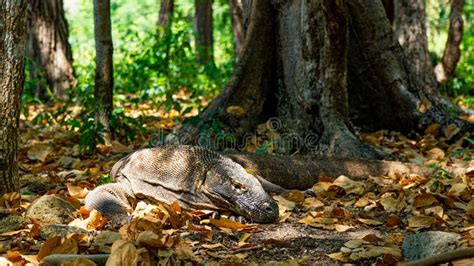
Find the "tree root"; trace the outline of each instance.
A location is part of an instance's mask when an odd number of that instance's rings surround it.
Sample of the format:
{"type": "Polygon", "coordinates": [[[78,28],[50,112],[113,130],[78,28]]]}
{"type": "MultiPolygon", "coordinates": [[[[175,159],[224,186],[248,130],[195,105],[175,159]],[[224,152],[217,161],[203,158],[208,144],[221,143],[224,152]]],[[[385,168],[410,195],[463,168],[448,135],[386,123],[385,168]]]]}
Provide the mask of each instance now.
{"type": "MultiPolygon", "coordinates": [[[[434,169],[427,166],[411,163],[405,163],[394,161],[353,159],[318,156],[313,155],[297,156],[275,155],[245,153],[231,151],[223,153],[245,168],[275,184],[288,189],[304,190],[310,188],[319,181],[320,174],[332,177],[343,175],[354,177],[381,176],[389,173],[416,174],[423,176],[431,176],[434,169]]],[[[464,174],[464,169],[446,167],[445,170],[455,175],[460,175],[464,174]]]]}

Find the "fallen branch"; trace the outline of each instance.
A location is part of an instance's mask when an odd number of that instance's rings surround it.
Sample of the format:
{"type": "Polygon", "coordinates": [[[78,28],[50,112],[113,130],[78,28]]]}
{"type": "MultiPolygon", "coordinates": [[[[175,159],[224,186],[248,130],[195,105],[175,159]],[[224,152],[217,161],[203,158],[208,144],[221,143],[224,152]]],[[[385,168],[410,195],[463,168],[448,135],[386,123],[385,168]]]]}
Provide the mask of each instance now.
{"type": "Polygon", "coordinates": [[[75,260],[80,258],[85,259],[92,261],[97,265],[106,265],[106,263],[109,257],[109,254],[97,254],[93,255],[67,254],[56,254],[54,255],[50,255],[45,257],[43,261],[45,265],[52,266],[59,266],[69,262],[69,263],[75,260]]]}
{"type": "Polygon", "coordinates": [[[436,255],[428,257],[423,259],[417,260],[403,264],[403,266],[413,266],[436,265],[445,263],[457,260],[470,258],[474,258],[474,247],[470,247],[468,248],[464,248],[451,251],[436,255]]]}

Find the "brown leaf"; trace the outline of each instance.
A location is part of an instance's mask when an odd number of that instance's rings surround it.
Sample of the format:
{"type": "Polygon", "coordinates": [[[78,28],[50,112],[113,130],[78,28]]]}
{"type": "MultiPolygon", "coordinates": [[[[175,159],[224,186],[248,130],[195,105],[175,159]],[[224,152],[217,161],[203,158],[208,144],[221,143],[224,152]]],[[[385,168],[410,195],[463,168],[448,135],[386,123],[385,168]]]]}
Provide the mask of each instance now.
{"type": "Polygon", "coordinates": [[[83,188],[79,186],[77,186],[67,185],[68,193],[69,191],[70,196],[79,199],[84,199],[88,193],[89,192],[87,188],[83,188]]]}
{"type": "Polygon", "coordinates": [[[7,251],[5,258],[9,260],[9,261],[13,263],[17,263],[23,261],[23,258],[20,252],[16,251],[7,251]]]}
{"type": "Polygon", "coordinates": [[[241,229],[249,227],[248,225],[243,224],[224,218],[220,218],[222,219],[210,219],[210,223],[220,228],[234,229],[233,230],[241,229]]]}
{"type": "Polygon", "coordinates": [[[385,223],[386,226],[389,227],[401,226],[403,223],[399,216],[397,215],[393,215],[388,216],[385,223]]]}
{"type": "Polygon", "coordinates": [[[428,151],[427,151],[426,155],[429,159],[436,160],[440,160],[444,158],[445,156],[445,155],[444,151],[439,148],[435,147],[436,148],[433,148],[428,151]]]}
{"type": "Polygon", "coordinates": [[[363,194],[363,193],[365,189],[365,184],[362,182],[355,181],[345,176],[341,175],[335,180],[334,181],[332,185],[338,186],[344,189],[347,194],[351,194],[351,193],[359,195],[363,194]]]}
{"type": "Polygon", "coordinates": [[[333,253],[326,255],[329,257],[334,260],[346,262],[349,261],[349,255],[346,253],[340,252],[336,252],[338,253],[333,253]]]}
{"type": "Polygon", "coordinates": [[[305,201],[305,197],[303,192],[299,191],[291,191],[283,195],[284,197],[285,198],[290,201],[300,203],[305,201]]]}
{"type": "Polygon", "coordinates": [[[390,195],[391,196],[386,196],[381,198],[380,201],[381,204],[387,212],[399,212],[403,210],[406,206],[405,198],[403,193],[400,193],[400,194],[397,199],[390,195]]]}
{"type": "Polygon", "coordinates": [[[46,241],[41,248],[39,252],[37,257],[39,261],[43,260],[43,258],[49,255],[56,254],[77,254],[78,250],[78,245],[76,241],[74,239],[70,238],[63,239],[59,236],[56,236],[46,241]]]}
{"type": "Polygon", "coordinates": [[[413,216],[409,219],[408,224],[409,227],[416,230],[424,228],[430,228],[436,221],[437,220],[433,217],[424,215],[415,215],[417,216],[413,216]]]}
{"type": "Polygon", "coordinates": [[[111,253],[108,259],[106,264],[107,266],[126,265],[137,265],[138,259],[138,253],[136,248],[132,242],[124,240],[117,240],[112,246],[111,253]]]}
{"type": "Polygon", "coordinates": [[[447,140],[449,140],[461,130],[454,124],[450,124],[444,129],[444,133],[445,135],[447,140]]]}
{"type": "Polygon", "coordinates": [[[357,220],[364,224],[371,225],[380,225],[384,223],[381,222],[376,220],[370,219],[366,219],[361,218],[357,219],[357,220]]]}
{"type": "Polygon", "coordinates": [[[314,210],[320,207],[323,207],[324,205],[324,203],[317,199],[313,197],[310,197],[305,199],[303,205],[306,209],[310,210],[314,210]]]}
{"type": "Polygon", "coordinates": [[[55,236],[55,237],[48,239],[43,245],[39,251],[38,256],[38,260],[40,261],[45,257],[51,254],[53,248],[61,244],[61,237],[59,236],[55,236]]]}
{"type": "Polygon", "coordinates": [[[377,243],[382,241],[383,240],[379,238],[374,234],[369,234],[365,236],[362,239],[365,241],[369,242],[373,244],[377,244],[377,243]]]}
{"type": "Polygon", "coordinates": [[[175,246],[176,254],[178,258],[178,259],[191,260],[196,260],[196,258],[189,243],[183,240],[182,240],[175,246]]]}
{"type": "Polygon", "coordinates": [[[438,134],[441,127],[441,125],[437,123],[432,123],[434,124],[430,124],[425,130],[424,133],[428,135],[428,134],[431,135],[436,135],[438,134]]]}
{"type": "Polygon", "coordinates": [[[52,149],[50,145],[48,143],[36,142],[28,149],[28,158],[33,161],[38,161],[43,162],[45,161],[47,156],[51,153],[52,149]]]}
{"type": "Polygon", "coordinates": [[[469,203],[467,207],[466,214],[466,216],[470,218],[470,219],[474,219],[474,199],[472,199],[469,203]]]}
{"type": "Polygon", "coordinates": [[[345,232],[355,227],[347,225],[339,224],[335,224],[334,227],[337,232],[345,232]]]}
{"type": "Polygon", "coordinates": [[[426,207],[430,206],[434,204],[439,204],[438,200],[436,198],[433,194],[428,193],[424,193],[416,196],[412,204],[413,208],[418,209],[416,208],[426,207]]]}

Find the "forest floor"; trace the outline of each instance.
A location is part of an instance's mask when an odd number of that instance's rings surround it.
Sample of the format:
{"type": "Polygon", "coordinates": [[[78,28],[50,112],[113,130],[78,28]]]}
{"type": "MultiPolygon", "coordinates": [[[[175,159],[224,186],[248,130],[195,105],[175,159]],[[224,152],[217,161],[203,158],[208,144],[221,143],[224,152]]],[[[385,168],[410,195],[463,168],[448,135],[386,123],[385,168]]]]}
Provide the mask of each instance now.
{"type": "MultiPolygon", "coordinates": [[[[303,193],[295,192],[285,195],[273,195],[279,204],[281,221],[274,224],[241,224],[224,213],[214,220],[208,211],[186,212],[177,203],[172,205],[140,203],[128,224],[121,226],[114,225],[95,211],[90,212],[84,209],[84,197],[97,185],[110,181],[107,176],[113,164],[126,154],[138,148],[147,146],[151,134],[161,128],[169,131],[178,124],[176,117],[148,120],[146,126],[150,131],[129,146],[116,141],[109,145],[99,145],[97,155],[87,157],[81,153],[79,145],[79,132],[41,121],[38,125],[33,125],[30,118],[21,120],[20,169],[20,193],[9,193],[0,197],[0,254],[6,259],[19,265],[30,263],[37,264],[50,254],[89,254],[110,253],[109,263],[127,265],[140,260],[145,266],[159,260],[162,265],[184,262],[212,264],[216,262],[232,264],[274,263],[289,264],[331,264],[344,262],[390,264],[404,260],[401,244],[407,235],[421,231],[441,231],[455,233],[459,238],[457,246],[474,246],[474,201],[472,194],[474,187],[474,140],[465,138],[455,140],[449,138],[457,129],[440,134],[438,125],[429,126],[424,135],[404,136],[396,132],[380,131],[369,134],[358,134],[361,139],[407,161],[433,166],[435,173],[431,177],[408,174],[388,173],[384,176],[370,176],[355,179],[343,176],[321,176],[320,181],[313,186],[316,197],[305,198],[303,193]],[[29,214],[26,210],[34,205],[34,201],[44,195],[54,195],[73,207],[59,210],[62,227],[51,226],[54,214],[46,208],[43,213],[29,214]],[[463,176],[454,176],[443,169],[447,166],[466,170],[463,176]]],[[[260,132],[248,146],[251,150],[269,138],[260,132]]],[[[92,265],[84,257],[69,265],[92,265]]],[[[132,110],[125,110],[129,116],[143,115],[146,111],[134,115],[132,110]]],[[[40,108],[31,111],[41,113],[40,108]]]]}

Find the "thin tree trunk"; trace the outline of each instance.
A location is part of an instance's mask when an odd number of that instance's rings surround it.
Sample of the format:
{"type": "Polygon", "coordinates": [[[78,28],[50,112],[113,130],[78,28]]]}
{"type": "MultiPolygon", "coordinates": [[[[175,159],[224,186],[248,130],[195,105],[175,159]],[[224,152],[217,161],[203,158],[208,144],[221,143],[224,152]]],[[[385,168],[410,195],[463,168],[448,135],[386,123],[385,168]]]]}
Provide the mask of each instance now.
{"type": "Polygon", "coordinates": [[[229,4],[230,8],[231,16],[232,27],[234,43],[234,47],[235,53],[237,58],[239,58],[242,50],[245,37],[245,34],[243,20],[243,8],[241,2],[238,0],[229,0],[229,4]]]}
{"type": "MultiPolygon", "coordinates": [[[[28,7],[29,11],[29,25],[28,48],[28,53],[34,63],[29,67],[33,78],[40,79],[44,75],[50,88],[55,96],[61,99],[66,99],[68,90],[74,86],[76,82],[72,62],[72,55],[71,48],[68,42],[69,35],[67,22],[65,17],[62,0],[31,0],[28,7]]],[[[44,95],[45,88],[40,83],[36,85],[38,94],[44,95]]]]}
{"type": "Polygon", "coordinates": [[[213,29],[212,22],[213,24],[212,13],[212,0],[195,0],[195,20],[196,38],[197,58],[200,63],[205,65],[213,63],[213,29]]]}
{"type": "Polygon", "coordinates": [[[435,68],[436,78],[438,82],[442,84],[447,82],[448,78],[452,76],[459,60],[461,55],[460,45],[462,40],[463,32],[463,20],[462,15],[465,2],[464,0],[451,0],[451,6],[450,23],[448,33],[448,37],[443,55],[441,62],[437,64],[435,68]]]}
{"type": "Polygon", "coordinates": [[[437,90],[437,85],[433,69],[432,61],[428,50],[427,33],[426,25],[427,25],[425,5],[425,0],[400,0],[395,2],[395,19],[394,23],[395,35],[403,48],[414,65],[416,73],[424,83],[426,92],[432,92],[437,90]]]}
{"type": "Polygon", "coordinates": [[[157,22],[158,30],[158,37],[161,38],[165,37],[170,34],[171,27],[172,23],[172,19],[174,8],[174,0],[161,0],[160,5],[159,18],[157,22]]]}
{"type": "Polygon", "coordinates": [[[27,0],[0,0],[0,88],[0,195],[9,192],[19,190],[18,167],[17,152],[18,154],[19,129],[20,97],[24,82],[24,67],[26,47],[27,29],[27,0]]]}
{"type": "Polygon", "coordinates": [[[113,45],[111,33],[110,0],[94,0],[94,27],[96,51],[96,65],[95,88],[94,94],[95,104],[95,118],[97,124],[102,124],[108,134],[107,134],[106,138],[110,139],[111,135],[111,129],[109,120],[113,109],[112,99],[113,97],[113,45]]]}

